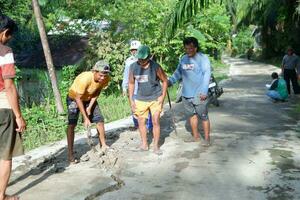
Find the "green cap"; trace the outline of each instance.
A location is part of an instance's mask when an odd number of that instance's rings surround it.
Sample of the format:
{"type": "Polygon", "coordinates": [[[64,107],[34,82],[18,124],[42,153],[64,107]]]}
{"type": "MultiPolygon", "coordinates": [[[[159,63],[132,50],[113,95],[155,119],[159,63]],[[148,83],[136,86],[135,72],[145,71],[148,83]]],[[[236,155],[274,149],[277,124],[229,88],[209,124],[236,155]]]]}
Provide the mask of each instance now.
{"type": "Polygon", "coordinates": [[[150,49],[149,47],[145,45],[142,45],[138,48],[137,53],[135,57],[138,59],[145,59],[149,57],[150,55],[150,49]]]}
{"type": "Polygon", "coordinates": [[[97,61],[92,69],[92,70],[97,71],[104,73],[111,73],[109,63],[104,60],[100,60],[98,61],[97,61]]]}

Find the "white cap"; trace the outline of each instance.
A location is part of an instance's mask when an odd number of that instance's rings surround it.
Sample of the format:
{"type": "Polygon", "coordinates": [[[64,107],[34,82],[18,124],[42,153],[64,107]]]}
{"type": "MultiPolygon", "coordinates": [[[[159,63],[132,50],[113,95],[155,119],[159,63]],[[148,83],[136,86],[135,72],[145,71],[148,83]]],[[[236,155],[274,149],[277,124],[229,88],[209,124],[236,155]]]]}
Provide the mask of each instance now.
{"type": "Polygon", "coordinates": [[[141,42],[137,40],[133,40],[132,42],[131,40],[130,46],[130,50],[136,49],[140,48],[138,47],[141,46],[141,42]]]}

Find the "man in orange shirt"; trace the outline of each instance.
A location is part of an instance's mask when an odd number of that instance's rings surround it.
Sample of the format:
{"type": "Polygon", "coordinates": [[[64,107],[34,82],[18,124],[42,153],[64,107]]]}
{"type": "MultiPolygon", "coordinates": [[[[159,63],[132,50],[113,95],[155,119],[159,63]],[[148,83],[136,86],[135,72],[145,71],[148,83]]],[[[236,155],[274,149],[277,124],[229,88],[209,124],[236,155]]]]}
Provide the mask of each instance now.
{"type": "Polygon", "coordinates": [[[102,89],[106,87],[110,79],[109,72],[110,74],[110,68],[107,62],[100,60],[94,66],[91,71],[84,72],[78,75],[75,79],[72,85],[69,90],[69,93],[67,97],[68,115],[68,127],[67,131],[68,151],[68,159],[70,163],[78,163],[73,154],[74,136],[74,130],[77,124],[79,112],[83,115],[84,125],[87,129],[91,124],[91,122],[95,123],[98,131],[99,141],[103,150],[106,150],[108,147],[105,140],[104,118],[99,108],[97,101],[97,99],[102,89]]]}

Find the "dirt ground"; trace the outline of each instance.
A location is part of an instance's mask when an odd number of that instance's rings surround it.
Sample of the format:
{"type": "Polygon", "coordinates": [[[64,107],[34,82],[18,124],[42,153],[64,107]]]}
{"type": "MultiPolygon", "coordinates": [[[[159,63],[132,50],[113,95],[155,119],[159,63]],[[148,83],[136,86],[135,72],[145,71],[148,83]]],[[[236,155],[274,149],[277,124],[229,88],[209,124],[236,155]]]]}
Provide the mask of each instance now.
{"type": "MultiPolygon", "coordinates": [[[[270,82],[270,73],[279,69],[272,66],[240,59],[227,58],[223,60],[230,64],[230,79],[222,84],[225,92],[220,98],[221,106],[217,107],[211,106],[209,112],[212,129],[211,133],[212,141],[212,146],[204,147],[199,143],[184,143],[184,139],[190,136],[190,129],[181,103],[173,105],[172,113],[166,105],[164,114],[161,120],[161,148],[164,154],[159,156],[153,153],[151,149],[145,153],[137,150],[140,141],[138,132],[129,130],[128,126],[115,126],[107,135],[108,141],[112,148],[107,152],[102,152],[97,148],[91,150],[84,136],[78,137],[75,148],[77,157],[81,159],[81,163],[74,165],[69,165],[66,161],[66,148],[64,142],[55,151],[49,146],[40,150],[49,153],[42,156],[35,156],[39,150],[29,153],[15,165],[8,193],[20,195],[22,200],[46,199],[77,200],[81,199],[90,200],[131,199],[135,200],[178,199],[228,200],[255,199],[281,200],[300,199],[300,131],[299,116],[293,112],[295,103],[299,101],[299,97],[291,96],[288,102],[280,103],[272,103],[265,96],[265,84],[270,82]],[[172,122],[174,116],[178,135],[175,134],[172,122]]],[[[149,133],[149,143],[152,137],[149,133]]],[[[95,143],[97,138],[93,137],[95,143]]]]}

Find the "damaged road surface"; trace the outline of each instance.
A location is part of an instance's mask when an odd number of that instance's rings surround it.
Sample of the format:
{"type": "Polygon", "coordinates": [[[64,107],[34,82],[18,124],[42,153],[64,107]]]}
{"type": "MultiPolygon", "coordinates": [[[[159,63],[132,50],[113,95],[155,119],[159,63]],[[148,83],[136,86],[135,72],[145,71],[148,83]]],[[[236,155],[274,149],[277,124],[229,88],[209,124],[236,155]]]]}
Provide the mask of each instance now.
{"type": "MultiPolygon", "coordinates": [[[[7,193],[20,195],[22,200],[33,200],[37,199],[54,200],[132,200],[140,200],[172,199],[181,200],[189,199],[218,200],[244,200],[252,199],[283,200],[300,199],[300,139],[299,116],[293,112],[296,103],[300,98],[292,95],[288,102],[273,104],[265,96],[265,84],[270,81],[270,74],[278,69],[272,66],[240,59],[225,58],[226,62],[230,64],[230,79],[223,83],[224,93],[220,99],[220,107],[210,107],[209,113],[212,129],[211,134],[212,146],[204,147],[199,143],[185,143],[183,140],[190,136],[190,128],[188,124],[181,104],[173,104],[171,113],[166,106],[165,112],[161,120],[161,147],[163,155],[153,154],[151,145],[149,151],[138,151],[140,138],[138,131],[131,131],[127,128],[117,129],[108,133],[108,141],[111,145],[111,149],[106,152],[102,152],[96,147],[98,154],[87,145],[86,137],[76,142],[75,149],[77,158],[81,158],[81,162],[75,165],[69,165],[66,161],[66,148],[64,147],[45,158],[35,159],[30,157],[15,168],[7,193]],[[174,116],[178,133],[176,136],[172,122],[174,116]]],[[[149,144],[153,138],[149,133],[149,144]]],[[[97,142],[97,137],[92,139],[97,142]]]]}

